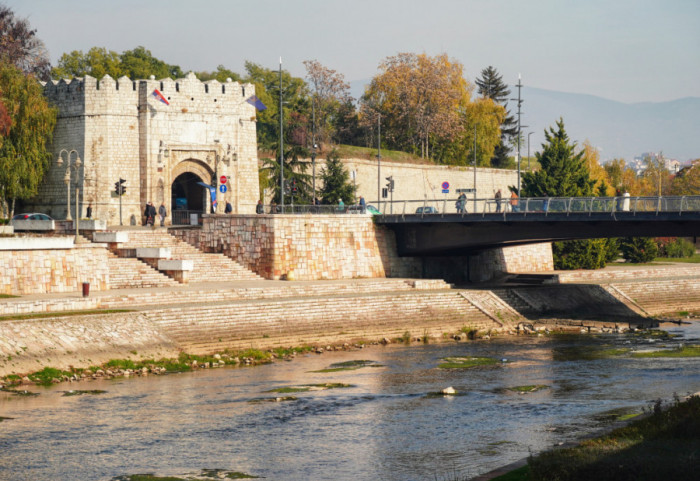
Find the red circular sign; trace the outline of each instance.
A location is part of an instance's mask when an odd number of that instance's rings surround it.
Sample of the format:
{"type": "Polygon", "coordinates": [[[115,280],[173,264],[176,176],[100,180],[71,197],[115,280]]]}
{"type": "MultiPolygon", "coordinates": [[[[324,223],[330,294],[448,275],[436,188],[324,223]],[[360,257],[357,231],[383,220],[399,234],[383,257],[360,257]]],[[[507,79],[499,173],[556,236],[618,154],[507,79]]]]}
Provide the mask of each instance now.
{"type": "Polygon", "coordinates": [[[449,189],[450,184],[446,181],[442,183],[442,188],[445,189],[449,189]]]}
{"type": "Polygon", "coordinates": [[[227,177],[222,175],[220,178],[220,184],[226,184],[227,180],[227,177]]]}

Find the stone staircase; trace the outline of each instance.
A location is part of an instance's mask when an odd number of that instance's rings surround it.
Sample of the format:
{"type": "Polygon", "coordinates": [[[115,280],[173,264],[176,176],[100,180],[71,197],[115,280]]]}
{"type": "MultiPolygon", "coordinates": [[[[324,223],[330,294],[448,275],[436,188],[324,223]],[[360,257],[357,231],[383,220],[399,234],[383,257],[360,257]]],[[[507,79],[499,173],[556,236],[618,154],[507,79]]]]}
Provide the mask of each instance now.
{"type": "Polygon", "coordinates": [[[107,260],[109,272],[109,283],[110,289],[137,288],[178,286],[177,282],[154,269],[147,264],[135,258],[124,258],[118,257],[110,252],[107,260]]]}
{"type": "Polygon", "coordinates": [[[338,338],[375,340],[380,337],[400,338],[407,330],[414,338],[427,334],[437,338],[446,333],[454,333],[464,326],[474,327],[480,330],[498,329],[502,326],[455,291],[423,291],[404,293],[391,292],[356,295],[281,299],[275,302],[266,301],[230,302],[218,305],[192,305],[185,307],[144,310],[144,315],[187,352],[204,353],[230,349],[256,348],[261,346],[322,345],[338,338]]]}
{"type": "Polygon", "coordinates": [[[129,238],[128,242],[117,244],[114,249],[121,257],[134,257],[136,248],[149,247],[169,248],[171,252],[171,259],[182,260],[192,260],[194,266],[193,271],[188,273],[188,282],[193,283],[201,282],[222,281],[261,280],[261,277],[229,258],[222,254],[210,253],[205,253],[190,245],[170,235],[164,230],[140,230],[129,232],[129,238]]]}
{"type": "Polygon", "coordinates": [[[513,288],[509,289],[493,289],[491,292],[498,297],[509,306],[509,307],[522,316],[533,315],[537,313],[538,309],[528,301],[526,297],[519,293],[518,289],[513,288]]]}
{"type": "Polygon", "coordinates": [[[613,285],[615,289],[619,291],[651,315],[670,314],[686,311],[691,312],[700,310],[700,279],[694,278],[672,279],[643,282],[620,282],[613,285]],[[682,292],[682,296],[678,295],[682,292]]]}
{"type": "Polygon", "coordinates": [[[470,291],[462,291],[461,294],[464,297],[503,327],[508,327],[516,325],[524,319],[521,313],[493,292],[488,290],[472,290],[470,291]]]}

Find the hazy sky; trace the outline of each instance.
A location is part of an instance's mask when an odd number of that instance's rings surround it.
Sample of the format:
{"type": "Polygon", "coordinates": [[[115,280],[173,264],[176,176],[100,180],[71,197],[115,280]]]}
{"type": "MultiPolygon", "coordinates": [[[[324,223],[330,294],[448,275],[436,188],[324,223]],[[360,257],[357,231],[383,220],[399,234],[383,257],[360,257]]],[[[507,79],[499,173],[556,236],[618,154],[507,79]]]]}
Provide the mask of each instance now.
{"type": "Polygon", "coordinates": [[[165,62],[178,65],[184,70],[213,70],[220,64],[242,74],[245,59],[275,69],[281,55],[284,69],[297,76],[304,76],[303,60],[315,59],[345,75],[347,82],[372,78],[383,58],[402,52],[426,53],[432,55],[444,52],[464,65],[466,78],[472,82],[482,69],[492,64],[509,84],[515,84],[521,72],[523,84],[551,90],[590,94],[624,102],[665,101],[689,96],[700,97],[700,0],[351,0],[0,0],[22,17],[27,17],[49,50],[54,65],[63,53],[97,46],[120,52],[142,45],[165,62]]]}

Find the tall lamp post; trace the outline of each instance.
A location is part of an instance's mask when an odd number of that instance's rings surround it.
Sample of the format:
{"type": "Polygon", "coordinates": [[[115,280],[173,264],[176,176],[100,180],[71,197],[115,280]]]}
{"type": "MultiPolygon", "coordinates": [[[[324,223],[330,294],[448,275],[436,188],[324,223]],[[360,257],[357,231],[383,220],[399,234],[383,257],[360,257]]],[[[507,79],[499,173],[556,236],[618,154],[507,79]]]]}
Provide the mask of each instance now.
{"type": "Polygon", "coordinates": [[[75,170],[76,192],[76,217],[79,218],[78,205],[78,199],[79,187],[77,186],[79,171],[79,169],[82,164],[78,151],[74,149],[68,151],[67,149],[63,149],[58,153],[57,164],[60,168],[63,164],[63,154],[65,151],[66,157],[66,170],[64,178],[67,189],[67,207],[66,220],[72,220],[70,205],[70,195],[71,173],[71,169],[75,170]],[[71,163],[72,153],[75,153],[75,160],[71,163]]]}
{"type": "Polygon", "coordinates": [[[522,86],[521,80],[521,76],[519,73],[518,83],[516,86],[518,89],[518,98],[510,100],[517,100],[518,112],[517,111],[518,119],[517,142],[517,194],[520,198],[521,182],[521,156],[520,152],[521,132],[521,127],[523,127],[521,124],[521,106],[523,101],[521,97],[521,90],[522,86]]]}
{"type": "Polygon", "coordinates": [[[535,132],[529,132],[528,135],[528,171],[530,171],[530,136],[535,132]]]}
{"type": "Polygon", "coordinates": [[[381,213],[381,115],[379,112],[377,121],[378,129],[377,158],[378,165],[377,190],[377,208],[381,213]]]}
{"type": "Polygon", "coordinates": [[[473,195],[474,209],[474,213],[478,212],[477,211],[477,195],[476,191],[477,183],[477,168],[476,145],[476,129],[477,125],[475,123],[474,128],[474,149],[473,147],[474,155],[473,153],[474,161],[474,189],[473,195]]]}

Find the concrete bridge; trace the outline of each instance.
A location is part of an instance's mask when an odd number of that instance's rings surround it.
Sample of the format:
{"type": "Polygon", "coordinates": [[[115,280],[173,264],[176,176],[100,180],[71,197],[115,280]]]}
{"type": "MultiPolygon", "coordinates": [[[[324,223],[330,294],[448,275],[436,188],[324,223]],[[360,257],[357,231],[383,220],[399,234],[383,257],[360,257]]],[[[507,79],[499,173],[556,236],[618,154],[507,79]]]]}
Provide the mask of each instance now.
{"type": "MultiPolygon", "coordinates": [[[[429,206],[404,203],[383,206],[383,211],[396,212],[374,217],[377,223],[392,229],[396,234],[399,256],[441,256],[464,255],[498,247],[576,239],[622,237],[696,236],[700,234],[700,196],[658,197],[626,197],[561,198],[524,198],[511,205],[511,200],[480,199],[478,205],[483,205],[482,212],[472,213],[436,213],[425,213],[429,206]]],[[[445,202],[437,202],[448,208],[455,208],[445,202]]]]}

